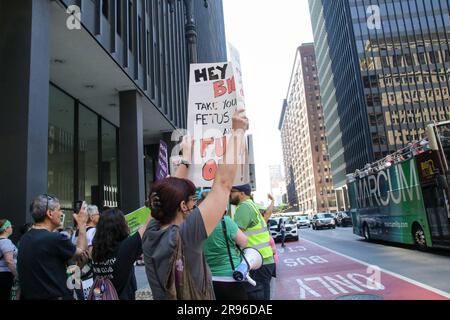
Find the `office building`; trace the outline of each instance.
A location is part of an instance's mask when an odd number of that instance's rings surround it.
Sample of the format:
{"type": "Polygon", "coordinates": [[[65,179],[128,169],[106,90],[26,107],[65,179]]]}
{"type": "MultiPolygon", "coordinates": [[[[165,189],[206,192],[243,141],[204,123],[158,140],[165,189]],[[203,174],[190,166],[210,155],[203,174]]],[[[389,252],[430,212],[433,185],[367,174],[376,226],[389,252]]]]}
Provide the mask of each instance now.
{"type": "Polygon", "coordinates": [[[101,207],[120,207],[126,214],[143,206],[154,176],[160,139],[172,146],[171,133],[175,128],[186,128],[189,62],[226,61],[226,52],[222,0],[216,0],[205,7],[205,1],[144,0],[34,0],[0,1],[0,62],[2,73],[0,81],[0,147],[4,151],[0,161],[0,204],[3,214],[19,225],[31,220],[28,207],[35,195],[47,193],[59,198],[64,209],[70,210],[74,200],[82,199],[101,207]]]}

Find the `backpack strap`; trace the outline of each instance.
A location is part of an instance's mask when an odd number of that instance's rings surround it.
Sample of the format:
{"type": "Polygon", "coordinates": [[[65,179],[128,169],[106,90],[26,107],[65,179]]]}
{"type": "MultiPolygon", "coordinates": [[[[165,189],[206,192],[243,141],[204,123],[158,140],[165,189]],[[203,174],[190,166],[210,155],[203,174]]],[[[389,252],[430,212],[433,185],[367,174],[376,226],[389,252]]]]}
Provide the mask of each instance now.
{"type": "Polygon", "coordinates": [[[222,227],[226,244],[227,248],[228,255],[233,272],[235,269],[234,263],[232,258],[231,256],[231,252],[229,243],[228,239],[226,226],[225,219],[226,218],[222,218],[221,223],[222,223],[222,227]]]}

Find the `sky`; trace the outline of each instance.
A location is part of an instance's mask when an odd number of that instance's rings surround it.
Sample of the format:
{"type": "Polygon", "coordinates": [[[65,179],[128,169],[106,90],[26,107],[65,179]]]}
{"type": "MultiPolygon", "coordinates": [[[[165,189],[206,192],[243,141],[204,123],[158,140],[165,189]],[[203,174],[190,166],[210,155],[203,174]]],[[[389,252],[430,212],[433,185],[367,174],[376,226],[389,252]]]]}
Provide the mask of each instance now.
{"type": "Polygon", "coordinates": [[[313,37],[307,0],[223,0],[225,19],[225,27],[227,40],[239,51],[240,55],[246,106],[246,114],[250,122],[249,134],[253,136],[257,191],[254,194],[256,202],[268,204],[267,195],[270,191],[269,165],[283,165],[283,158],[280,132],[278,128],[283,101],[286,97],[297,47],[304,43],[313,42],[313,37]]]}

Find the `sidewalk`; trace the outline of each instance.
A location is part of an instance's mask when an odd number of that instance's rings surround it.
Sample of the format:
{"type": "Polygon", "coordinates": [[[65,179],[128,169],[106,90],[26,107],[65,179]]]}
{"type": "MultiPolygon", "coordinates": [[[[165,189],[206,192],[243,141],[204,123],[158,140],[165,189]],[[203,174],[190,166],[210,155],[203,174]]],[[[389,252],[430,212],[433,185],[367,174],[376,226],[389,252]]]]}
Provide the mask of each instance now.
{"type": "Polygon", "coordinates": [[[137,284],[136,299],[137,300],[153,300],[152,293],[149,286],[147,278],[145,272],[145,267],[143,266],[135,266],[135,272],[137,284]]]}

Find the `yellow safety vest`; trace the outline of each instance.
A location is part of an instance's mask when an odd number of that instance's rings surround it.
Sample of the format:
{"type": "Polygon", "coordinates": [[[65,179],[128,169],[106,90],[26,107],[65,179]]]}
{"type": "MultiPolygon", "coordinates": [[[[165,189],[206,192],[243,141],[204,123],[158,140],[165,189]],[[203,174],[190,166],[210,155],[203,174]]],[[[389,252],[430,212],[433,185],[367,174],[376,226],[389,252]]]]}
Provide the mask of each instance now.
{"type": "Polygon", "coordinates": [[[254,226],[245,230],[244,234],[247,236],[248,246],[256,249],[260,252],[264,259],[268,258],[273,257],[273,253],[272,248],[270,242],[270,234],[268,230],[267,225],[259,211],[254,204],[250,199],[248,199],[238,206],[237,211],[241,205],[245,203],[251,207],[254,211],[259,222],[254,226]]]}

